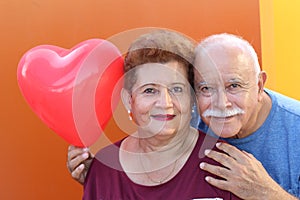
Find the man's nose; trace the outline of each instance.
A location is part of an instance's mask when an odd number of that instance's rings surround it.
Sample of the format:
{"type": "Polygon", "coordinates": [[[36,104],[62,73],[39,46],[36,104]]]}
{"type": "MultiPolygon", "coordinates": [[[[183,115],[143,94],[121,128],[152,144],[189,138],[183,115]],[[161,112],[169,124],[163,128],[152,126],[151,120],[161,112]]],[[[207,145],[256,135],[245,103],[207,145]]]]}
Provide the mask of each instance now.
{"type": "Polygon", "coordinates": [[[212,102],[215,107],[221,110],[223,110],[231,106],[232,105],[228,97],[226,90],[222,89],[219,89],[216,93],[216,94],[212,100],[214,102],[212,102]]]}

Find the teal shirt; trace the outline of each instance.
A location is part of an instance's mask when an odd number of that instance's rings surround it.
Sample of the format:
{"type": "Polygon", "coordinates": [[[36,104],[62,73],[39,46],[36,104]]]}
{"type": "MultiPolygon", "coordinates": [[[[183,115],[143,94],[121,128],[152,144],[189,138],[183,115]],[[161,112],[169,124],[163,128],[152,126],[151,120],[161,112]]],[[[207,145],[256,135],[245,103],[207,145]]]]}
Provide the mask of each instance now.
{"type": "MultiPolygon", "coordinates": [[[[258,130],[247,137],[239,139],[222,138],[231,144],[242,150],[244,150],[254,155],[263,165],[271,177],[288,192],[295,196],[300,197],[300,102],[265,88],[265,91],[270,97],[272,101],[272,107],[268,117],[263,124],[258,130]]],[[[201,121],[200,122],[198,128],[206,133],[213,134],[209,128],[201,121]]]]}

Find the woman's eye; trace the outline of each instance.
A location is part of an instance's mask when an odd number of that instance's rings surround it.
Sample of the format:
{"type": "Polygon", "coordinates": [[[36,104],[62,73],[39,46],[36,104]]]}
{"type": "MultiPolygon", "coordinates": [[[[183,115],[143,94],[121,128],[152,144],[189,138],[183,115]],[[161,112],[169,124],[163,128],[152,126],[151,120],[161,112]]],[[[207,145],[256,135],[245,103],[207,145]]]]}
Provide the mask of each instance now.
{"type": "Polygon", "coordinates": [[[182,93],[183,92],[183,88],[178,86],[179,87],[173,87],[171,90],[172,93],[182,93]]]}
{"type": "Polygon", "coordinates": [[[156,91],[156,89],[152,88],[149,88],[145,89],[143,93],[150,94],[154,94],[156,91]]]}

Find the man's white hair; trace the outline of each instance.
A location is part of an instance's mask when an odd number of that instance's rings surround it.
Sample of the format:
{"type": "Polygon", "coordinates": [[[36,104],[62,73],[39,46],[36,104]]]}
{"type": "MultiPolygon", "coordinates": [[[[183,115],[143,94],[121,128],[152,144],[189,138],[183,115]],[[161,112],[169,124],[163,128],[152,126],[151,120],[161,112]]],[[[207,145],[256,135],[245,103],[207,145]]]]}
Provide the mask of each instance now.
{"type": "Polygon", "coordinates": [[[254,63],[254,68],[257,80],[258,80],[258,77],[261,70],[258,59],[258,57],[252,45],[246,40],[239,36],[231,34],[226,33],[223,33],[219,34],[215,34],[208,37],[201,41],[198,45],[195,50],[196,58],[199,53],[204,51],[205,52],[209,50],[211,48],[218,46],[226,48],[227,47],[239,47],[239,48],[244,50],[249,53],[252,59],[253,65],[254,63]]]}

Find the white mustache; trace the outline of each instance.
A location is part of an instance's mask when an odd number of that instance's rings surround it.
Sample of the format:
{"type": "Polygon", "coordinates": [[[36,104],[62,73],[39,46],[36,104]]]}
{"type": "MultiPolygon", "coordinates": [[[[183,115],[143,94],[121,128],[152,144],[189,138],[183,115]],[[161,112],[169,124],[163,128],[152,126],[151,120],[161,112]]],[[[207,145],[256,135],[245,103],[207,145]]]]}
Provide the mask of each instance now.
{"type": "Polygon", "coordinates": [[[240,114],[244,114],[245,112],[245,111],[239,108],[233,108],[235,109],[220,111],[222,110],[217,110],[209,109],[205,111],[202,115],[204,117],[221,117],[219,118],[229,117],[240,114]]]}

